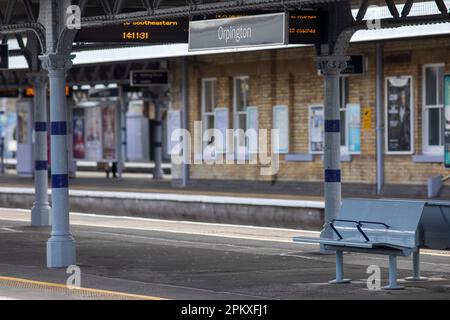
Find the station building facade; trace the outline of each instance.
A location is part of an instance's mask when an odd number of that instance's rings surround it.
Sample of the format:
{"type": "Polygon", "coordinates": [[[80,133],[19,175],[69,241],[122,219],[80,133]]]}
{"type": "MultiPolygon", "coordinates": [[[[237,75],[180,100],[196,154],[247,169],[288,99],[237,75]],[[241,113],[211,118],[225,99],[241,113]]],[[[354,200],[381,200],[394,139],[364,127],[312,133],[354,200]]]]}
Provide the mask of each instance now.
{"type": "MultiPolygon", "coordinates": [[[[217,126],[217,121],[225,121],[228,129],[248,129],[250,121],[259,129],[279,128],[283,132],[284,148],[280,152],[279,171],[274,175],[260,175],[262,164],[218,164],[192,163],[189,168],[190,180],[270,181],[285,182],[294,181],[307,186],[321,185],[323,181],[323,137],[320,133],[324,100],[323,78],[316,69],[313,46],[296,48],[195,56],[188,58],[188,108],[189,130],[194,133],[194,121],[203,121],[203,130],[217,126]],[[215,108],[228,111],[219,114],[215,108]]],[[[444,155],[444,118],[442,77],[446,73],[450,73],[450,36],[437,36],[383,41],[383,116],[384,120],[383,137],[384,177],[385,193],[391,190],[421,190],[425,192],[428,178],[434,174],[448,175],[443,163],[444,155]],[[392,99],[405,102],[406,98],[410,110],[399,108],[393,112],[392,99]],[[404,92],[395,89],[399,82],[404,92]],[[411,121],[403,128],[403,121],[411,121]]],[[[343,75],[340,80],[341,150],[342,182],[361,192],[375,194],[377,165],[376,130],[376,42],[351,43],[348,54],[353,55],[364,55],[367,68],[363,74],[343,75]]],[[[179,109],[180,77],[180,60],[174,59],[168,61],[171,74],[172,109],[179,109]]],[[[193,159],[202,159],[201,150],[191,150],[193,159]]]]}

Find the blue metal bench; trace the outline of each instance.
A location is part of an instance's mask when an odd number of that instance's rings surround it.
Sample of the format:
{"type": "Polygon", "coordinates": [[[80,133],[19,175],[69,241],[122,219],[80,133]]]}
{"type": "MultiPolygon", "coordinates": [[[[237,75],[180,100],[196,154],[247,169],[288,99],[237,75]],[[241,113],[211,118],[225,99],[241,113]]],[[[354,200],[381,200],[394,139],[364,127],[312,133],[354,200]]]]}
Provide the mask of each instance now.
{"type": "Polygon", "coordinates": [[[445,250],[450,249],[450,206],[449,202],[396,200],[346,199],[342,203],[338,216],[327,224],[325,228],[331,228],[333,236],[332,238],[315,238],[295,237],[293,241],[307,243],[320,243],[325,249],[336,251],[336,279],[329,283],[349,283],[350,279],[345,279],[343,273],[343,252],[356,252],[389,255],[389,285],[384,289],[402,289],[397,283],[397,257],[413,255],[413,276],[407,280],[418,280],[425,279],[420,276],[420,248],[436,249],[445,250]]]}

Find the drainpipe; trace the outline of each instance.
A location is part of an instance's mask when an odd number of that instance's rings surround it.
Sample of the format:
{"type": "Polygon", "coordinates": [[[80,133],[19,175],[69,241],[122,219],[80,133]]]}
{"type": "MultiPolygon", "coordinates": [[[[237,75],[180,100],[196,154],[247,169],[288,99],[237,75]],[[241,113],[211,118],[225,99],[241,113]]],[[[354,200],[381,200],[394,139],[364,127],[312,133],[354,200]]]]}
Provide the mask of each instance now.
{"type": "Polygon", "coordinates": [[[383,114],[383,60],[384,46],[383,42],[377,42],[376,45],[376,158],[377,166],[376,173],[377,195],[381,195],[381,191],[384,184],[384,157],[383,144],[384,140],[383,133],[384,131],[383,114]]]}

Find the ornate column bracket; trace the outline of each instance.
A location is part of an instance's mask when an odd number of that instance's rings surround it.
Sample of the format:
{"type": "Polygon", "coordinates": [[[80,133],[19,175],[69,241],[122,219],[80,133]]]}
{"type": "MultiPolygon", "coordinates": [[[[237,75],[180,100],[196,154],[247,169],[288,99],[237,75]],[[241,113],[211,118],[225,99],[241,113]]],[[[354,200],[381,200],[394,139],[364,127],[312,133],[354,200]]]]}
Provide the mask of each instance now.
{"type": "Polygon", "coordinates": [[[349,56],[341,55],[327,55],[323,56],[315,57],[317,68],[321,71],[323,75],[339,75],[341,71],[345,69],[347,66],[346,60],[347,62],[350,58],[349,56]]]}
{"type": "Polygon", "coordinates": [[[42,62],[42,68],[48,71],[50,76],[54,73],[64,73],[71,68],[73,64],[72,59],[75,58],[75,55],[55,54],[47,54],[45,55],[39,57],[39,58],[42,62]]]}

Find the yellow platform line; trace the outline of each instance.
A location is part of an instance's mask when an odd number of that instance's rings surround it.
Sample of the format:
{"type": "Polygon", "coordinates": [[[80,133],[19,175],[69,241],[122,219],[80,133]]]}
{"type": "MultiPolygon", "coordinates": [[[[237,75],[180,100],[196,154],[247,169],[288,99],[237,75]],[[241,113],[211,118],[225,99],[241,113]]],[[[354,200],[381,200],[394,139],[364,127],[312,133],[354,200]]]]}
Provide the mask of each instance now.
{"type": "Polygon", "coordinates": [[[66,285],[55,283],[40,281],[11,277],[0,276],[0,286],[4,281],[11,285],[23,285],[27,287],[34,287],[38,289],[55,289],[64,290],[66,294],[71,295],[90,295],[94,297],[103,298],[107,297],[111,298],[118,297],[125,299],[148,300],[167,300],[167,299],[155,296],[132,294],[121,292],[113,291],[91,288],[75,288],[71,289],[66,285]]]}

